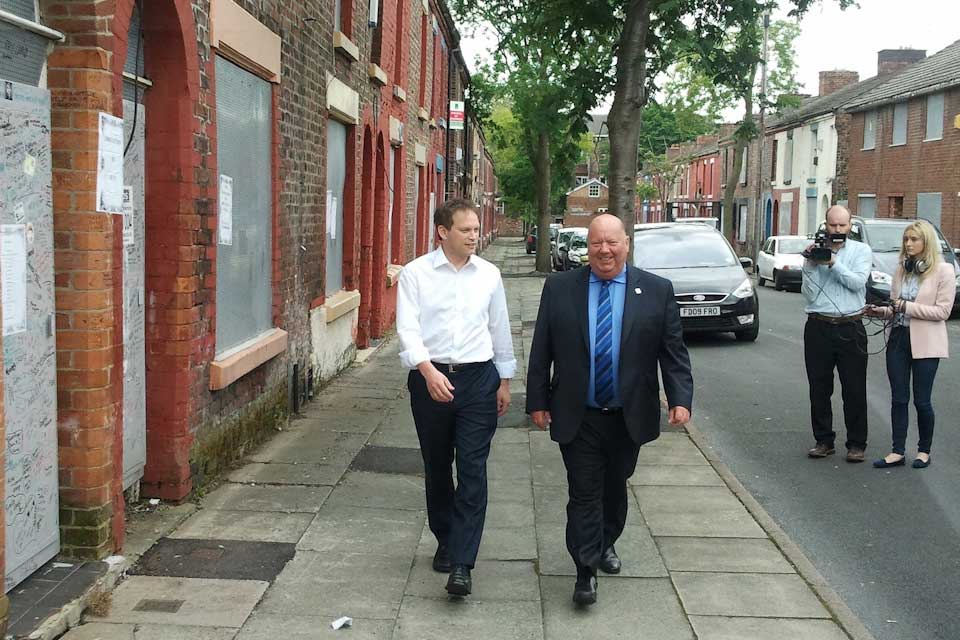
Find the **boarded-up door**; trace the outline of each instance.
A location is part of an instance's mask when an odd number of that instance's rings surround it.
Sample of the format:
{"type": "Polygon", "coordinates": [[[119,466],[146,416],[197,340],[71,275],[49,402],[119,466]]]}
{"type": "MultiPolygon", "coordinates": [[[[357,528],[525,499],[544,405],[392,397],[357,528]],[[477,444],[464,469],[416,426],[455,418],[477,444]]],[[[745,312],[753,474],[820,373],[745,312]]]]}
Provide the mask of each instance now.
{"type": "Polygon", "coordinates": [[[0,102],[0,259],[3,310],[4,400],[6,424],[5,508],[6,524],[6,590],[11,589],[59,552],[57,431],[57,408],[53,233],[50,137],[50,97],[46,90],[0,80],[5,92],[0,102]]]}

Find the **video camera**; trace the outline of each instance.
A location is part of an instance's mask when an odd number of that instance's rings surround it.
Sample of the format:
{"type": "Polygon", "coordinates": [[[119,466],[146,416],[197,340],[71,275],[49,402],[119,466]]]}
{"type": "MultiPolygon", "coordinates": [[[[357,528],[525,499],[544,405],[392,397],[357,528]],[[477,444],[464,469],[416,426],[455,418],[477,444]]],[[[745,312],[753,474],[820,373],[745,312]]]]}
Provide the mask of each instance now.
{"type": "Polygon", "coordinates": [[[832,255],[832,244],[846,241],[846,234],[836,233],[830,234],[823,230],[818,230],[814,236],[813,246],[801,253],[805,258],[817,262],[830,262],[832,255]]]}

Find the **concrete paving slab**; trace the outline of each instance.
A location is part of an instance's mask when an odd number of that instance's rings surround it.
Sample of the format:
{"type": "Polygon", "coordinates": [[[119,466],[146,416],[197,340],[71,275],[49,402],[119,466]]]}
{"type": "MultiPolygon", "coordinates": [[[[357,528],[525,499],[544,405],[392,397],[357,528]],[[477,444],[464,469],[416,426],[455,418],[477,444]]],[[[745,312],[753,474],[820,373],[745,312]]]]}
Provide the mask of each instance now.
{"type": "Polygon", "coordinates": [[[131,576],[114,590],[109,614],[100,619],[91,617],[91,621],[186,627],[218,627],[239,628],[267,589],[268,583],[260,581],[196,579],[140,576],[131,576]]]}
{"type": "Polygon", "coordinates": [[[311,402],[302,416],[290,421],[290,429],[295,431],[332,432],[357,433],[369,435],[377,428],[384,418],[382,407],[375,411],[357,411],[337,406],[321,406],[311,402]]]}
{"type": "Polygon", "coordinates": [[[393,509],[426,510],[424,480],[417,477],[352,471],[346,474],[341,482],[333,491],[326,503],[333,505],[347,505],[393,509]]]}
{"type": "Polygon", "coordinates": [[[204,509],[217,509],[243,511],[292,513],[317,513],[331,492],[333,487],[319,486],[306,486],[252,485],[228,483],[221,486],[203,498],[202,505],[204,509]]]}
{"type": "MultiPolygon", "coordinates": [[[[468,597],[472,601],[496,602],[533,601],[540,601],[539,584],[533,561],[504,561],[478,560],[472,574],[472,594],[468,597]]],[[[428,553],[418,553],[405,590],[405,596],[416,596],[430,598],[446,598],[445,586],[448,575],[432,571],[433,546],[428,553]]]]}
{"type": "Polygon", "coordinates": [[[424,512],[403,510],[359,507],[341,504],[324,506],[301,538],[297,548],[301,550],[319,551],[336,555],[344,553],[363,551],[376,554],[393,555],[412,554],[420,539],[425,517],[424,512]]]}
{"type": "Polygon", "coordinates": [[[530,451],[528,442],[511,443],[505,442],[496,442],[491,445],[490,454],[487,461],[508,464],[530,464],[530,451]]]}
{"type": "Polygon", "coordinates": [[[251,462],[276,463],[301,463],[334,464],[345,459],[349,462],[364,445],[368,436],[363,434],[310,430],[286,432],[272,439],[249,457],[251,462]]]}
{"type": "MultiPolygon", "coordinates": [[[[604,576],[604,578],[667,578],[668,574],[655,544],[648,530],[643,525],[627,525],[620,539],[616,544],[616,549],[622,560],[622,572],[614,576],[604,576]]],[[[537,524],[537,543],[539,555],[539,571],[541,575],[575,576],[576,572],[574,564],[567,550],[565,540],[565,525],[557,524],[537,524]]]]}
{"type": "Polygon", "coordinates": [[[399,447],[419,449],[419,440],[416,431],[413,429],[385,428],[381,426],[373,433],[368,442],[370,445],[388,447],[399,447]]]}
{"type": "MultiPolygon", "coordinates": [[[[568,500],[568,491],[566,485],[561,486],[553,485],[537,485],[533,487],[535,500],[536,520],[537,524],[546,523],[556,523],[567,524],[566,507],[568,500]]],[[[628,501],[627,524],[644,524],[637,502],[632,492],[628,492],[628,501]]]]}
{"type": "Polygon", "coordinates": [[[734,573],[701,573],[673,572],[671,576],[679,594],[686,612],[690,615],[702,615],[785,618],[830,618],[830,615],[805,582],[797,575],[752,574],[734,573]]]}
{"type": "Polygon", "coordinates": [[[629,484],[633,486],[724,486],[723,481],[712,466],[696,465],[638,465],[634,474],[629,480],[629,484]]]}
{"type": "Polygon", "coordinates": [[[352,471],[363,471],[379,473],[417,476],[424,477],[424,466],[421,451],[417,448],[386,447],[367,445],[360,449],[349,468],[352,471]]]}
{"type": "Polygon", "coordinates": [[[521,481],[505,479],[492,479],[488,477],[488,500],[492,501],[518,503],[527,504],[532,510],[534,502],[533,492],[529,481],[521,481]]]}
{"type": "Polygon", "coordinates": [[[525,428],[501,428],[496,431],[493,441],[493,445],[506,444],[529,444],[529,429],[525,428]]]}
{"type": "Polygon", "coordinates": [[[344,454],[335,464],[290,463],[249,463],[229,474],[227,480],[233,483],[290,485],[317,486],[331,486],[336,485],[343,475],[352,459],[344,454]]]}
{"type": "Polygon", "coordinates": [[[633,488],[645,520],[654,536],[734,537],[755,538],[767,538],[766,534],[728,488],[724,487],[666,487],[638,486],[633,488]]]}
{"type": "Polygon", "coordinates": [[[534,560],[537,556],[537,545],[534,527],[489,527],[485,526],[478,556],[485,560],[534,560]]]}
{"type": "Polygon", "coordinates": [[[100,623],[92,623],[76,627],[64,636],[62,640],[232,640],[237,633],[237,629],[229,628],[187,627],[100,623]]]}
{"type": "Polygon", "coordinates": [[[641,447],[637,465],[709,465],[709,463],[696,446],[685,433],[662,433],[658,439],[641,447]]]}
{"type": "Polygon", "coordinates": [[[848,637],[835,622],[824,620],[810,620],[726,617],[710,616],[690,616],[690,620],[699,640],[768,640],[772,638],[779,640],[848,640],[848,637]]]}
{"type": "Polygon", "coordinates": [[[575,579],[568,577],[542,576],[540,580],[543,605],[545,640],[582,640],[586,638],[602,638],[606,640],[635,640],[640,637],[661,640],[694,640],[693,632],[682,610],[669,579],[616,579],[600,578],[598,588],[598,603],[588,608],[577,608],[571,600],[575,579]]]}
{"type": "Polygon", "coordinates": [[[184,538],[238,540],[297,543],[315,516],[309,513],[288,513],[229,510],[203,509],[192,516],[168,537],[176,539],[184,538]]]}
{"type": "Polygon", "coordinates": [[[361,552],[335,555],[321,552],[300,551],[287,566],[267,592],[258,609],[262,613],[289,615],[302,615],[306,612],[319,617],[331,616],[335,617],[346,616],[369,619],[392,620],[396,618],[412,563],[412,555],[405,552],[401,555],[389,556],[361,552]]]}
{"type": "Polygon", "coordinates": [[[502,501],[494,499],[489,499],[486,514],[485,527],[493,528],[504,527],[527,527],[532,528],[534,524],[534,514],[528,504],[502,501]]]}
{"type": "Polygon", "coordinates": [[[328,640],[348,638],[351,640],[389,640],[393,637],[394,620],[364,619],[353,617],[353,625],[349,629],[333,630],[329,624],[339,616],[314,617],[291,615],[279,615],[254,612],[237,635],[235,640],[328,640]]]}
{"type": "Polygon", "coordinates": [[[498,481],[503,480],[530,483],[532,476],[530,463],[508,462],[503,462],[493,459],[488,459],[487,468],[488,480],[498,481]]]}
{"type": "Polygon", "coordinates": [[[672,571],[705,572],[785,573],[791,574],[796,572],[772,541],[765,539],[666,537],[659,537],[656,541],[667,568],[672,571]]]}
{"type": "Polygon", "coordinates": [[[394,640],[448,640],[453,637],[462,640],[488,640],[493,637],[502,640],[543,640],[543,633],[540,602],[485,602],[468,599],[438,599],[407,596],[404,600],[394,633],[394,640]]]}

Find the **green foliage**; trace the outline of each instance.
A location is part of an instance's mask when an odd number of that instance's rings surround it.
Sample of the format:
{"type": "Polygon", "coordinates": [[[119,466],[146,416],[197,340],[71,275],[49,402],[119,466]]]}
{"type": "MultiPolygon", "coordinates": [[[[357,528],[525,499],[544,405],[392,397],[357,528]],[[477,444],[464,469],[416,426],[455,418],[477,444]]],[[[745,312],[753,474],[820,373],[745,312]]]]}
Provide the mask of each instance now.
{"type": "Polygon", "coordinates": [[[694,139],[699,135],[709,133],[715,130],[715,121],[699,113],[696,108],[676,102],[649,102],[642,111],[642,124],[638,146],[638,161],[649,155],[662,155],[669,146],[694,139]]]}

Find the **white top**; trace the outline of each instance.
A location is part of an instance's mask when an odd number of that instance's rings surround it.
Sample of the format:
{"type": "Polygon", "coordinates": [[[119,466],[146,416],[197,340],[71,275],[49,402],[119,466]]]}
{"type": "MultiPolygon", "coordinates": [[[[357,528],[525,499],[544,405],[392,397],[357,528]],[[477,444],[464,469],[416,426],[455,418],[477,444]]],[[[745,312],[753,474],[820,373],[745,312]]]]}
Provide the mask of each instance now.
{"type": "Polygon", "coordinates": [[[499,269],[489,262],[477,256],[471,256],[466,264],[458,271],[449,263],[441,247],[412,261],[404,267],[399,280],[397,311],[397,327],[401,348],[400,358],[403,366],[410,370],[426,360],[447,364],[463,364],[493,360],[501,379],[509,379],[515,376],[516,366],[505,293],[499,269]]]}

